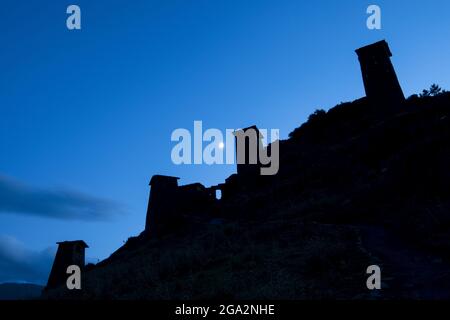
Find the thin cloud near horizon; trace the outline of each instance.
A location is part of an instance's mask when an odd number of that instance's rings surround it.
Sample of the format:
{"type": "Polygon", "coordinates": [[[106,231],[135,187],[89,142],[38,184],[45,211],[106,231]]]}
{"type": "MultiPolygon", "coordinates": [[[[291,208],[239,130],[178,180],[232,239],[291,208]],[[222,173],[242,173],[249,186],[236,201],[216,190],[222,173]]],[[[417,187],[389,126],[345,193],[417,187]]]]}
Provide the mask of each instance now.
{"type": "Polygon", "coordinates": [[[41,251],[34,251],[26,248],[24,244],[17,240],[16,238],[0,234],[0,283],[32,283],[41,285],[45,285],[56,251],[56,245],[52,247],[49,247],[41,251]]]}
{"type": "MultiPolygon", "coordinates": [[[[0,234],[0,284],[9,283],[27,283],[41,285],[45,285],[47,282],[57,249],[57,245],[50,246],[42,250],[33,250],[29,248],[23,243],[16,238],[8,235],[0,234]]],[[[96,258],[86,257],[87,263],[94,263],[98,261],[96,258]]]]}
{"type": "Polygon", "coordinates": [[[31,186],[4,175],[0,174],[0,214],[13,214],[64,220],[95,221],[108,221],[112,219],[116,216],[124,213],[124,207],[112,200],[101,198],[65,188],[43,188],[31,186]]]}

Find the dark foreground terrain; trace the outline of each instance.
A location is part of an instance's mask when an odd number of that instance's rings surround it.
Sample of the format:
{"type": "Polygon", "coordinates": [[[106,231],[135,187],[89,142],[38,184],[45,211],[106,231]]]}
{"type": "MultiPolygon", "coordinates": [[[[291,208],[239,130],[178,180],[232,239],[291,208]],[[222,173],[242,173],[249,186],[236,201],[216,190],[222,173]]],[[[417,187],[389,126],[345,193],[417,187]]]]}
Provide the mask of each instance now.
{"type": "Polygon", "coordinates": [[[0,300],[27,300],[38,299],[40,298],[43,287],[38,285],[21,283],[4,283],[0,285],[0,300]]]}
{"type": "Polygon", "coordinates": [[[210,213],[209,217],[190,218],[182,228],[156,238],[134,237],[108,259],[86,269],[83,278],[83,290],[70,294],[62,288],[47,292],[45,298],[126,299],[382,299],[398,298],[419,299],[450,299],[450,93],[441,93],[434,96],[412,97],[397,105],[376,105],[365,98],[336,106],[327,112],[319,110],[280,144],[280,172],[275,178],[246,189],[225,203],[220,211],[210,213]],[[377,264],[382,269],[382,290],[370,291],[366,288],[367,266],[377,264]]]}

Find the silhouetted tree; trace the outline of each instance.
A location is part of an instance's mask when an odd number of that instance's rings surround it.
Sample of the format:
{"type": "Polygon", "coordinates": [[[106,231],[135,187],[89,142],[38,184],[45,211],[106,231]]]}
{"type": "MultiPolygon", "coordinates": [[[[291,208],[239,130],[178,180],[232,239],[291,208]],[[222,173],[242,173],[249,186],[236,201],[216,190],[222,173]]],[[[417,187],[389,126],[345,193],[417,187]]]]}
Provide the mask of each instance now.
{"type": "Polygon", "coordinates": [[[313,122],[319,120],[324,117],[327,113],[325,110],[321,109],[318,109],[308,117],[308,122],[313,122]]]}
{"type": "Polygon", "coordinates": [[[420,97],[430,97],[437,96],[446,92],[446,91],[442,89],[439,85],[435,84],[432,84],[429,90],[424,89],[420,95],[420,97]]]}
{"type": "Polygon", "coordinates": [[[300,136],[300,134],[305,127],[317,126],[317,122],[318,124],[322,118],[323,120],[327,114],[328,113],[324,110],[322,109],[318,109],[308,116],[308,121],[298,128],[297,128],[292,132],[289,135],[290,138],[294,138],[300,136]]]}

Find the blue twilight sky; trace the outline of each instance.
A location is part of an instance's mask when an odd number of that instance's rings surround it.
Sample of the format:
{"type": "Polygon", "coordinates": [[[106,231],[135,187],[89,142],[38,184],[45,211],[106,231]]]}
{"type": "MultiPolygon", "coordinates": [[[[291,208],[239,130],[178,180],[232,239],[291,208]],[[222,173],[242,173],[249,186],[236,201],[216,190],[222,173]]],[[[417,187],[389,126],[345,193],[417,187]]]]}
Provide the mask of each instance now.
{"type": "Polygon", "coordinates": [[[255,124],[262,128],[279,128],[283,139],[317,108],[329,108],[343,101],[349,101],[364,95],[358,61],[353,49],[383,39],[387,39],[394,55],[393,62],[406,95],[418,92],[435,82],[450,89],[450,4],[448,0],[345,1],[235,0],[78,0],[70,1],[42,0],[1,0],[0,8],[0,282],[14,280],[45,282],[56,241],[83,239],[91,246],[86,255],[94,260],[106,258],[129,237],[143,231],[149,190],[148,181],[155,173],[180,176],[182,184],[198,181],[206,185],[218,184],[235,170],[234,166],[174,166],[171,161],[171,132],[177,128],[192,129],[194,120],[202,120],[204,128],[238,128],[255,124]],[[366,28],[366,8],[374,2],[382,8],[382,31],[371,31],[366,28]],[[69,31],[66,27],[66,7],[71,4],[80,5],[82,13],[82,31],[69,31]]]}

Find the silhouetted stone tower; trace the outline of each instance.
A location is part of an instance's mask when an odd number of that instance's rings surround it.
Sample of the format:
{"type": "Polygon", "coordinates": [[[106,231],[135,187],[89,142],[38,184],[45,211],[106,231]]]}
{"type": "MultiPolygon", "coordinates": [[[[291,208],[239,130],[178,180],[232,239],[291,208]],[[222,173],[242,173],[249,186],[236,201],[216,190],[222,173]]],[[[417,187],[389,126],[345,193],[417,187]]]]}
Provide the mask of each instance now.
{"type": "Polygon", "coordinates": [[[386,41],[383,40],[356,50],[360,62],[365,89],[367,98],[373,102],[390,103],[402,102],[405,98],[390,58],[392,54],[386,41]]]}
{"type": "Polygon", "coordinates": [[[58,247],[54,262],[51,270],[46,289],[51,289],[59,286],[64,284],[69,276],[66,272],[68,267],[72,265],[75,265],[83,269],[85,265],[85,249],[89,247],[84,241],[80,240],[76,241],[72,241],[58,242],[58,247]]]}
{"type": "Polygon", "coordinates": [[[176,212],[179,204],[178,201],[178,177],[174,177],[159,175],[154,175],[150,182],[151,189],[149,199],[146,220],[145,234],[156,232],[160,228],[169,223],[171,219],[176,212]]]}
{"type": "Polygon", "coordinates": [[[261,164],[259,155],[260,149],[263,145],[262,142],[263,136],[255,125],[235,132],[236,152],[237,168],[237,172],[238,176],[245,178],[249,178],[259,176],[261,171],[261,164]]]}

